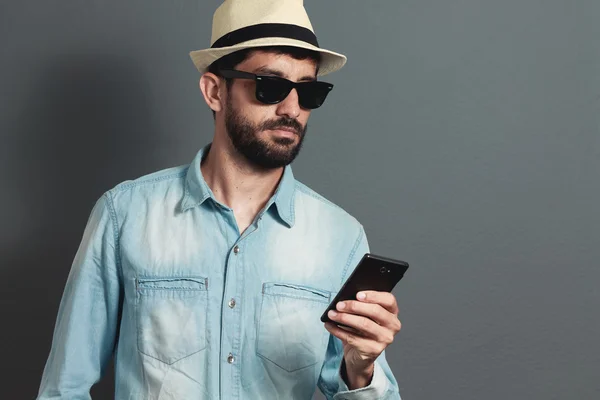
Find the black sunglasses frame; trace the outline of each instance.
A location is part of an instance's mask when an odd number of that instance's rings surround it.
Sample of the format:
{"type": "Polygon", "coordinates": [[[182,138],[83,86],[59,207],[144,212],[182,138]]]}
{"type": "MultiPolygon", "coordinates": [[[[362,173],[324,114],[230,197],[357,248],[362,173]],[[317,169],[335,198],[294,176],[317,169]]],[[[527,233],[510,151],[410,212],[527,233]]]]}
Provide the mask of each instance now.
{"type": "Polygon", "coordinates": [[[232,69],[223,69],[219,71],[219,75],[227,79],[248,79],[256,81],[256,85],[255,96],[257,100],[265,104],[277,104],[284,100],[294,88],[298,91],[299,103],[302,108],[309,109],[315,109],[321,106],[334,85],[323,81],[312,81],[294,82],[281,77],[270,75],[260,75],[232,69]],[[285,90],[280,90],[277,96],[272,99],[264,97],[264,91],[266,84],[275,82],[280,85],[285,90]]]}

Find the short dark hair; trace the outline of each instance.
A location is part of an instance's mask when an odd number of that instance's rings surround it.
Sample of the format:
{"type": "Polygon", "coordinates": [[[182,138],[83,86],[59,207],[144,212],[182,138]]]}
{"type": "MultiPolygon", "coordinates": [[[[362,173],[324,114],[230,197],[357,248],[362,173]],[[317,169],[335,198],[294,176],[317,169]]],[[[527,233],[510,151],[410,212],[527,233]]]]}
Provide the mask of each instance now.
{"type": "MultiPolygon", "coordinates": [[[[247,59],[254,53],[258,51],[262,51],[272,53],[279,55],[283,54],[288,55],[295,59],[300,60],[310,59],[316,63],[318,72],[321,59],[321,54],[313,50],[290,46],[264,46],[266,47],[261,47],[239,50],[218,59],[208,66],[207,71],[219,76],[219,71],[223,69],[233,69],[247,59]]],[[[226,86],[229,91],[233,82],[232,80],[226,80],[226,86]]],[[[213,111],[213,117],[217,114],[213,111]]]]}

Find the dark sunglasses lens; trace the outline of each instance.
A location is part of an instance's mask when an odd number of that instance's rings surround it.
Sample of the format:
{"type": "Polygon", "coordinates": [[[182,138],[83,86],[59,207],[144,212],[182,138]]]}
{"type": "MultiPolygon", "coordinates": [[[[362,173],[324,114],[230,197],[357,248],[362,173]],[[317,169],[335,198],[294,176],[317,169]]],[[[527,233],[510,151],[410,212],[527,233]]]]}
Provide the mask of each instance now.
{"type": "Polygon", "coordinates": [[[327,96],[333,87],[330,83],[315,81],[313,82],[309,82],[301,83],[298,87],[299,102],[302,107],[308,109],[314,109],[320,107],[324,102],[327,96]]]}
{"type": "Polygon", "coordinates": [[[256,83],[256,96],[259,101],[268,104],[275,104],[284,100],[291,90],[291,85],[286,80],[276,77],[261,77],[256,83]]]}

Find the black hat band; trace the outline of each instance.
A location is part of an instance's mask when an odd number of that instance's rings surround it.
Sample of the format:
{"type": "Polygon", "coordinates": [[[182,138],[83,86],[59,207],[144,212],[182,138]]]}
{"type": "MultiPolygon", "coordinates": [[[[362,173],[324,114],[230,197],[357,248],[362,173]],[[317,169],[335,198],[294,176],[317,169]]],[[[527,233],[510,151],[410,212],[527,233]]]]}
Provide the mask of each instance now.
{"type": "Polygon", "coordinates": [[[238,29],[227,34],[218,39],[210,48],[219,48],[233,46],[240,43],[255,39],[270,37],[276,37],[293,39],[305,42],[317,47],[319,47],[316,36],[311,30],[297,25],[276,23],[265,23],[248,26],[238,29]]]}

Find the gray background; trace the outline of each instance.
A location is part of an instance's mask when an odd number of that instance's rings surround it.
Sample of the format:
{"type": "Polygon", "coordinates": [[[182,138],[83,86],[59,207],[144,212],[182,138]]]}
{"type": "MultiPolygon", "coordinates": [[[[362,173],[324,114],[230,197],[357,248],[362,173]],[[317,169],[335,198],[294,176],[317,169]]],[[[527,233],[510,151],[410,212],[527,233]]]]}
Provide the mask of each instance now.
{"type": "MultiPolygon", "coordinates": [[[[410,261],[412,267],[395,291],[401,307],[402,330],[388,351],[389,361],[399,381],[403,399],[600,399],[600,289],[600,216],[598,209],[600,190],[600,1],[508,0],[305,1],[322,46],[348,54],[349,65],[327,79],[337,86],[323,109],[314,112],[305,148],[295,165],[296,177],[355,215],[365,226],[373,252],[410,261]]],[[[0,330],[2,394],[17,399],[34,398],[48,351],[62,289],[93,203],[103,192],[123,180],[190,161],[197,150],[212,138],[213,122],[197,88],[198,75],[188,57],[188,51],[209,45],[212,14],[220,1],[116,1],[29,1],[0,2],[0,216],[0,311],[4,322],[0,330]]],[[[112,390],[110,377],[93,389],[94,398],[108,399],[112,390]]]]}

